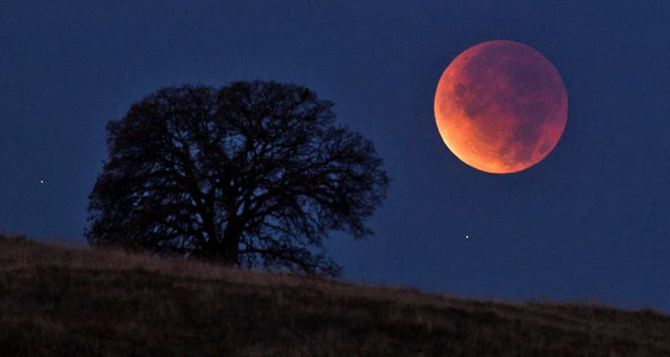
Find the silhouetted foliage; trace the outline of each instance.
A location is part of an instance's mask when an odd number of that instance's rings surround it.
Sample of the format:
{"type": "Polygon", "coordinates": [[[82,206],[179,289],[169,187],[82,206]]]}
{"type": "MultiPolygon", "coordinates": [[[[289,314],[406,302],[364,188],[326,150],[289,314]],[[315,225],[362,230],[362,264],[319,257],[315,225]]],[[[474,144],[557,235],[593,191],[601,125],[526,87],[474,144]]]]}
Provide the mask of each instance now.
{"type": "Polygon", "coordinates": [[[218,260],[234,265],[276,267],[319,274],[336,275],[340,267],[324,255],[322,242],[332,231],[345,231],[358,238],[372,233],[365,223],[385,197],[389,180],[372,143],[356,133],[335,124],[330,102],[318,99],[312,91],[300,86],[256,81],[234,83],[219,90],[204,86],[187,86],[163,89],[134,104],[122,120],[108,123],[108,158],[90,196],[90,226],[86,233],[89,243],[98,246],[116,246],[218,260]]]}

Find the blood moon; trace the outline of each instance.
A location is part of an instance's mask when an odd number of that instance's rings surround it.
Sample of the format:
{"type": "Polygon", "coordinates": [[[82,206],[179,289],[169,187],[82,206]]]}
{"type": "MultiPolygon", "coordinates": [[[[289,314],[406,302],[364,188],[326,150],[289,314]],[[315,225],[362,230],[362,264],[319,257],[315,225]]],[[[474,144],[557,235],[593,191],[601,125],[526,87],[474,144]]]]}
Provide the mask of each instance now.
{"type": "Polygon", "coordinates": [[[517,42],[496,39],[476,45],[461,53],[446,69],[439,80],[435,97],[434,108],[437,126],[445,144],[460,160],[477,169],[489,173],[504,174],[522,171],[536,164],[546,157],[557,144],[565,128],[567,116],[567,94],[561,78],[557,70],[542,54],[530,47],[517,42]]]}

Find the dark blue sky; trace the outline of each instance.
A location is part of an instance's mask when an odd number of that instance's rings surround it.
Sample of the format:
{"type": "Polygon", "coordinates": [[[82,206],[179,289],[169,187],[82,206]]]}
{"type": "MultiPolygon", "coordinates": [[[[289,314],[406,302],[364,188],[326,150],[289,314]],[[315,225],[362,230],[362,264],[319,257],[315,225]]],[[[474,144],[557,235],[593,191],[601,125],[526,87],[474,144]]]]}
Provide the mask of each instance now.
{"type": "Polygon", "coordinates": [[[670,1],[557,1],[551,6],[542,1],[501,2],[497,1],[190,1],[4,1],[0,2],[0,230],[26,233],[35,237],[83,243],[87,198],[105,155],[105,123],[122,116],[133,102],[163,86],[195,82],[220,86],[237,79],[269,79],[303,84],[313,89],[323,98],[335,101],[339,121],[373,139],[393,180],[388,200],[371,222],[378,235],[366,241],[354,241],[342,236],[328,244],[331,253],[345,268],[344,278],[485,298],[599,301],[626,307],[648,306],[670,311],[670,144],[668,137],[670,130],[670,44],[667,27],[670,22],[670,1]],[[542,52],[560,71],[570,99],[567,128],[555,150],[542,163],[517,175],[490,175],[475,170],[460,162],[442,143],[433,118],[433,96],[440,74],[456,55],[473,45],[492,38],[520,41],[542,52]]]}

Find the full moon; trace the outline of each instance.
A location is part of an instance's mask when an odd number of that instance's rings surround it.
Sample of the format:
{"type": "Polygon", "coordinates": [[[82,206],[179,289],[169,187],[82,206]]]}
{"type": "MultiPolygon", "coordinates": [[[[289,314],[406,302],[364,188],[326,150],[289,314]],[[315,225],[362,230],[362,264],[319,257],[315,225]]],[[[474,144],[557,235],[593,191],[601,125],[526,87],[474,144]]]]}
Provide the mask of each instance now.
{"type": "Polygon", "coordinates": [[[567,117],[567,94],[559,73],[549,60],[533,48],[517,42],[502,40],[496,40],[478,44],[461,53],[448,66],[439,80],[435,97],[434,108],[437,127],[444,142],[454,155],[469,166],[488,173],[505,174],[522,171],[540,162],[551,152],[558,142],[565,128],[567,117]]]}

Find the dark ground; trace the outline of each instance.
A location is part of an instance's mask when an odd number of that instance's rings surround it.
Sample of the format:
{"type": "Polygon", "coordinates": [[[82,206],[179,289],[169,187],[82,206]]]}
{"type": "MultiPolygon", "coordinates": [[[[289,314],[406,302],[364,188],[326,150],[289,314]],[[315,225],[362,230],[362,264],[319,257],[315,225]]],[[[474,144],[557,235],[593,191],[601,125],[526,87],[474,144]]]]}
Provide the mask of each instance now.
{"type": "Polygon", "coordinates": [[[428,295],[413,290],[372,287],[291,275],[233,270],[210,264],[160,259],[120,252],[49,246],[27,240],[0,236],[0,355],[159,355],[163,356],[178,355],[314,355],[337,356],[350,355],[476,356],[670,356],[670,316],[649,310],[626,311],[595,305],[540,303],[519,304],[469,300],[441,295],[428,295]]]}

